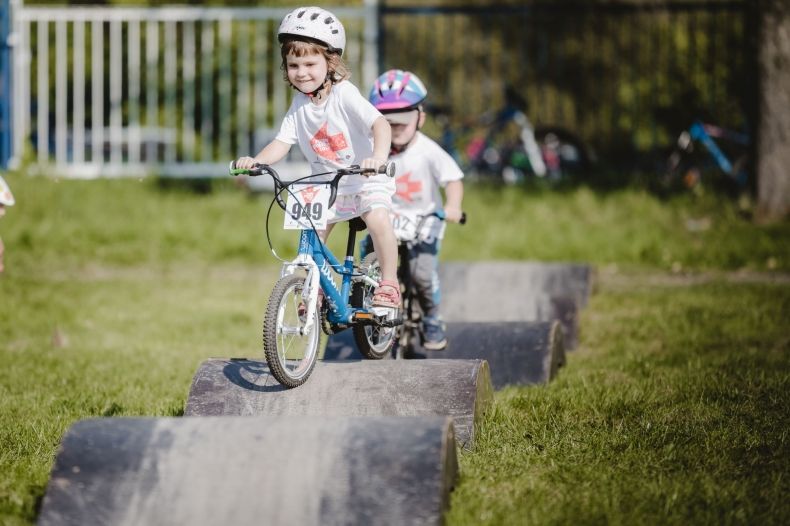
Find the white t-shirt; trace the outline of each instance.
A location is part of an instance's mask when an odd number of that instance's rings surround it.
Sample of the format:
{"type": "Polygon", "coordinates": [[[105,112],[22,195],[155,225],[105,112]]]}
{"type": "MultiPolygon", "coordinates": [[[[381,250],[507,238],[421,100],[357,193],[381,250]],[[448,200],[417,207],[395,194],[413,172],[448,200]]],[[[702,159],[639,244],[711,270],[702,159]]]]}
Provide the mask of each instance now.
{"type": "MultiPolygon", "coordinates": [[[[321,173],[358,164],[364,159],[372,157],[373,151],[372,125],[377,118],[381,116],[380,112],[362,96],[354,85],[346,80],[332,86],[328,98],[320,105],[313,104],[307,95],[300,93],[296,94],[282,124],[276,139],[284,143],[293,144],[298,143],[302,152],[312,167],[312,173],[321,173]]],[[[338,195],[356,194],[369,185],[384,185],[394,192],[394,182],[385,175],[381,174],[373,176],[353,175],[343,177],[338,186],[338,195]]]]}
{"type": "Polygon", "coordinates": [[[393,199],[393,211],[399,214],[407,214],[413,217],[430,214],[442,208],[442,197],[439,189],[452,181],[461,180],[464,174],[450,155],[433,140],[418,131],[414,140],[405,151],[390,156],[390,160],[396,163],[396,173],[395,177],[396,189],[393,199]]]}

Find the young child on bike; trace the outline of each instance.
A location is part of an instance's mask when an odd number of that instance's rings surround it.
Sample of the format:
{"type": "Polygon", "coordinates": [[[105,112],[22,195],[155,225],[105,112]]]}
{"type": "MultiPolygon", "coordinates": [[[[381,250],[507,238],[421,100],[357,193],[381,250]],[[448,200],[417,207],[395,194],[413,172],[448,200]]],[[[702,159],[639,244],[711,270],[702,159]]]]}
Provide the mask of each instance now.
{"type": "MultiPolygon", "coordinates": [[[[463,173],[455,161],[435,142],[419,131],[426,120],[422,105],[427,96],[427,90],[418,77],[409,71],[390,70],[379,76],[369,94],[369,100],[388,120],[392,129],[392,141],[389,158],[396,163],[396,193],[393,197],[393,217],[403,214],[416,219],[444,210],[445,221],[458,222],[462,219],[463,173]],[[440,187],[444,188],[446,202],[443,207],[440,187]]],[[[438,274],[438,255],[444,231],[444,223],[434,234],[422,239],[411,247],[409,256],[412,279],[423,315],[422,319],[423,347],[430,350],[442,350],[447,344],[444,325],[440,316],[440,286],[438,274]]]]}
{"type": "Polygon", "coordinates": [[[346,42],[344,27],[337,17],[330,12],[317,7],[299,7],[284,17],[278,31],[285,79],[297,92],[276,137],[254,157],[240,157],[236,163],[237,168],[248,169],[257,164],[274,164],[283,158],[296,142],[313,168],[313,174],[356,165],[371,171],[371,176],[351,175],[340,179],[335,203],[328,215],[328,228],[319,235],[325,241],[335,223],[361,216],[369,230],[379,261],[383,278],[374,292],[372,306],[395,308],[400,307],[400,287],[397,280],[397,243],[389,217],[395,183],[385,175],[375,173],[386,162],[390,146],[391,130],[387,121],[359,92],[348,80],[351,73],[341,58],[346,42]]]}
{"type": "MultiPolygon", "coordinates": [[[[16,203],[8,185],[4,179],[0,175],[0,217],[5,216],[5,208],[8,206],[12,206],[16,203]]],[[[4,270],[4,246],[0,238],[0,275],[4,270]]]]}

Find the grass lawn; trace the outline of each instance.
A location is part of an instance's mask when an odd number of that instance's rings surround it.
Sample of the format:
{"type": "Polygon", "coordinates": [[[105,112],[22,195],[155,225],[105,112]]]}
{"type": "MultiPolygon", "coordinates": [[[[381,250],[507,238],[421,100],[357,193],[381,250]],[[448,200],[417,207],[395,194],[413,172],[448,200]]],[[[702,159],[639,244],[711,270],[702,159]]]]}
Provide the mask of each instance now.
{"type": "MultiPolygon", "coordinates": [[[[448,517],[448,524],[656,523],[786,523],[790,520],[788,440],[790,310],[790,224],[755,227],[731,203],[708,196],[661,201],[637,189],[601,194],[585,188],[562,193],[532,192],[470,185],[467,189],[468,226],[449,226],[443,256],[446,260],[529,259],[590,262],[599,269],[598,287],[581,319],[580,344],[555,382],[543,388],[509,388],[500,392],[480,432],[476,451],[461,455],[462,474],[448,517]]],[[[228,183],[214,183],[214,191],[203,194],[153,180],[63,181],[7,175],[18,202],[0,222],[0,233],[6,245],[6,273],[0,276],[0,525],[33,523],[61,435],[77,419],[102,415],[181,415],[192,376],[203,359],[214,356],[259,356],[262,312],[279,267],[267,248],[263,221],[268,200],[248,198],[228,183]]],[[[284,258],[293,255],[294,236],[281,233],[279,215],[271,222],[275,248],[284,258]]],[[[342,248],[343,236],[335,233],[332,248],[342,248]]]]}

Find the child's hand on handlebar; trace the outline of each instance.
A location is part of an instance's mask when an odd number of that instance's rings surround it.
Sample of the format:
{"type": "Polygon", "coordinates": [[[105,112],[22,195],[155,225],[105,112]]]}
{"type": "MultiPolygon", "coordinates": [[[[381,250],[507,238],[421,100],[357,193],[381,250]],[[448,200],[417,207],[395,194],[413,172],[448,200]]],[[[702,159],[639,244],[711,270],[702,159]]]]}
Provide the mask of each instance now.
{"type": "Polygon", "coordinates": [[[450,207],[445,207],[444,210],[445,216],[445,220],[449,222],[456,223],[460,223],[463,216],[463,212],[460,208],[450,207]]]}
{"type": "Polygon", "coordinates": [[[235,166],[238,169],[251,169],[255,167],[259,164],[254,158],[247,156],[243,156],[236,161],[235,166]]]}
{"type": "Polygon", "coordinates": [[[386,159],[383,160],[371,157],[364,160],[360,163],[360,167],[363,171],[366,176],[376,175],[379,169],[387,163],[386,159]]]}

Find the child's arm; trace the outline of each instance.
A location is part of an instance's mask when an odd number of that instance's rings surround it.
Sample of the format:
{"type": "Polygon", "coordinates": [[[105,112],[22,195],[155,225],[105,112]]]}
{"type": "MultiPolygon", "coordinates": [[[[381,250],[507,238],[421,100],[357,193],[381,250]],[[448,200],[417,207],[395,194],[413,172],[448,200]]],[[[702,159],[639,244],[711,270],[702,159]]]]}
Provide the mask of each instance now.
{"type": "Polygon", "coordinates": [[[444,190],[445,192],[446,202],[444,208],[446,220],[455,223],[460,222],[462,215],[463,184],[460,179],[448,182],[444,190]]]}
{"type": "Polygon", "coordinates": [[[372,128],[374,145],[372,157],[364,160],[360,163],[360,167],[364,169],[378,170],[380,166],[386,164],[391,144],[391,128],[387,120],[382,115],[374,121],[372,128]]]}
{"type": "Polygon", "coordinates": [[[248,169],[253,168],[255,164],[264,164],[269,165],[274,164],[284,158],[290,149],[291,145],[275,139],[267,145],[254,157],[240,157],[236,162],[236,167],[240,169],[248,169]]]}

